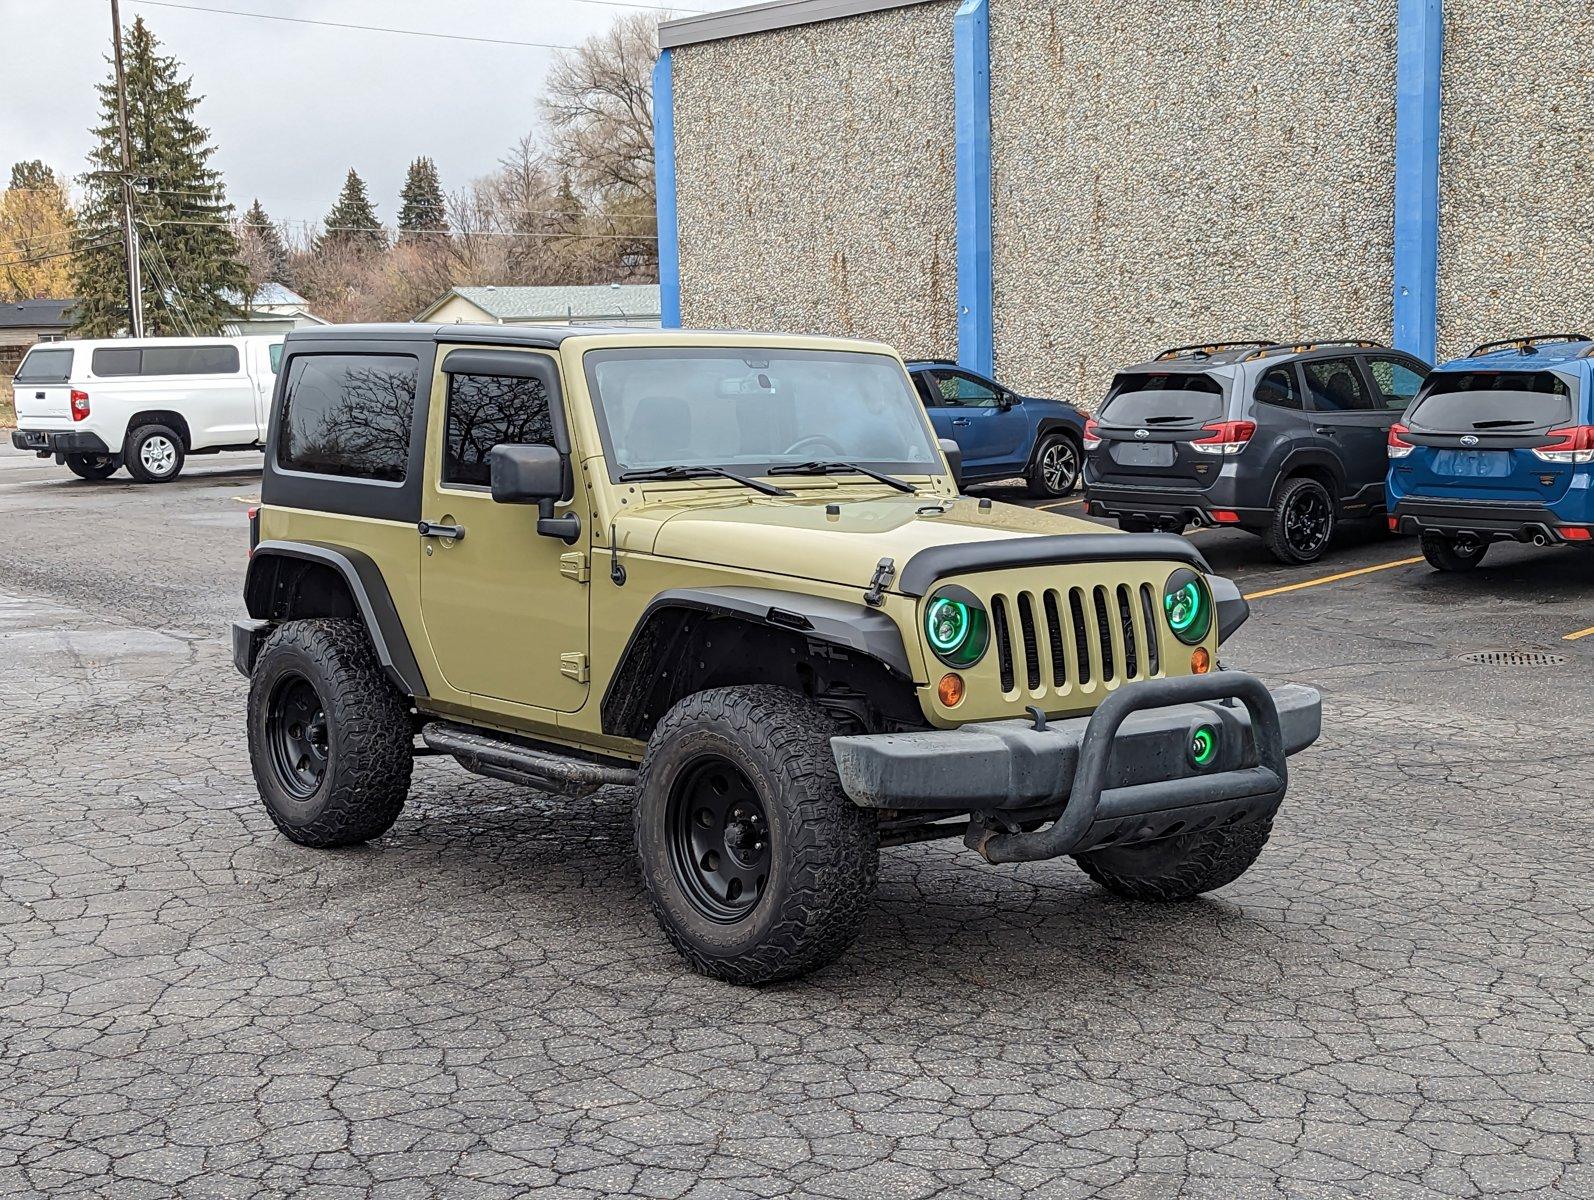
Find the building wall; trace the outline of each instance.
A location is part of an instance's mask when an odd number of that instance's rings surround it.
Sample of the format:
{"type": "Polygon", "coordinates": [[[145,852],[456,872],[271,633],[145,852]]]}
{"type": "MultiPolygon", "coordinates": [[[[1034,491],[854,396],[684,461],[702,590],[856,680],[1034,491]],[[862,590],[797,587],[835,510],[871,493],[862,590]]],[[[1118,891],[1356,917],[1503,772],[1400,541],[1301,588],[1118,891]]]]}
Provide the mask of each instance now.
{"type": "Polygon", "coordinates": [[[1255,0],[1243,9],[1209,0],[1122,0],[1108,7],[1081,0],[1007,2],[991,5],[993,173],[994,341],[997,370],[1010,385],[1096,405],[1116,366],[1141,360],[1167,345],[1248,337],[1391,336],[1396,0],[1340,0],[1332,4],[1255,0]]]}
{"type": "Polygon", "coordinates": [[[1441,358],[1464,353],[1472,344],[1527,331],[1594,331],[1594,292],[1587,265],[1594,261],[1594,19],[1585,0],[1446,0],[1441,97],[1438,331],[1441,358]]]}
{"type": "Polygon", "coordinates": [[[459,296],[451,296],[426,318],[429,323],[496,323],[496,319],[469,300],[459,296]]]}
{"type": "Polygon", "coordinates": [[[689,327],[760,328],[881,338],[908,354],[950,356],[956,352],[956,265],[952,32],[953,0],[677,48],[673,53],[682,322],[689,327]]]}

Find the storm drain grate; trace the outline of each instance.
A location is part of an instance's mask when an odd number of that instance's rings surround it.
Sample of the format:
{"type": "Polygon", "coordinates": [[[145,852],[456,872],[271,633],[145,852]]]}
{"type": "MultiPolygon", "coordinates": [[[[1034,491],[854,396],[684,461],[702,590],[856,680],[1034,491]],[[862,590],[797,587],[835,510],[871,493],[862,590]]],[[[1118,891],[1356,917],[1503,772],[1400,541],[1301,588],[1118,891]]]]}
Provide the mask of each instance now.
{"type": "Polygon", "coordinates": [[[1570,661],[1567,656],[1537,651],[1522,651],[1492,650],[1467,653],[1459,656],[1460,660],[1478,665],[1516,667],[1545,667],[1562,665],[1570,661]]]}

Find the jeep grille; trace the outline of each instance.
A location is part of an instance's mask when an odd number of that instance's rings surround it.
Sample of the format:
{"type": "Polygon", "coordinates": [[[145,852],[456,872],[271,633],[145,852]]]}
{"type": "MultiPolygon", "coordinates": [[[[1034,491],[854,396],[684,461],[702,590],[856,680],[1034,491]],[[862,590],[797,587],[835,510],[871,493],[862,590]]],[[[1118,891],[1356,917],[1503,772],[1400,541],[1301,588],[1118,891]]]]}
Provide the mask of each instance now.
{"type": "Polygon", "coordinates": [[[1051,691],[1058,695],[1151,677],[1160,673],[1155,597],[1150,583],[1132,587],[1127,584],[992,593],[989,601],[1000,686],[1006,698],[1051,691]]]}

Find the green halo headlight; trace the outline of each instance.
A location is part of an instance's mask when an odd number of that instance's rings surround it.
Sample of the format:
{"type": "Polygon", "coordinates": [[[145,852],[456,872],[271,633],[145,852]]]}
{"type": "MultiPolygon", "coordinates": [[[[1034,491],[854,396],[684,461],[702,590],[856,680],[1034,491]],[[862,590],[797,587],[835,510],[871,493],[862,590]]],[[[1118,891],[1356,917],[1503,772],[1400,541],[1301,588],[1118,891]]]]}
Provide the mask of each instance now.
{"type": "Polygon", "coordinates": [[[1209,726],[1201,726],[1193,734],[1189,750],[1191,761],[1197,767],[1209,766],[1217,756],[1217,738],[1214,730],[1209,726]]]}
{"type": "Polygon", "coordinates": [[[975,596],[961,588],[949,588],[932,597],[925,609],[924,622],[925,635],[932,651],[945,664],[956,667],[967,667],[978,661],[986,651],[989,640],[989,626],[986,611],[975,596]]]}
{"type": "Polygon", "coordinates": [[[1181,568],[1169,577],[1163,592],[1163,611],[1170,628],[1179,640],[1188,645],[1197,645],[1206,638],[1212,626],[1213,604],[1209,587],[1202,576],[1190,568],[1181,568]]]}

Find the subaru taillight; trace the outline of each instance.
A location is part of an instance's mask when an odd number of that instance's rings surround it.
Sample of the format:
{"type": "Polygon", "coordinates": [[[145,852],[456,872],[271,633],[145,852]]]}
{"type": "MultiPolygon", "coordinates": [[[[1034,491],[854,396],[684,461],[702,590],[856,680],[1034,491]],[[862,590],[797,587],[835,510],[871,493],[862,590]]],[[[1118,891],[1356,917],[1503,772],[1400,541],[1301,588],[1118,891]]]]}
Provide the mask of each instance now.
{"type": "Polygon", "coordinates": [[[1391,459],[1397,459],[1407,457],[1415,448],[1414,444],[1406,440],[1404,435],[1409,433],[1409,428],[1396,422],[1389,430],[1387,441],[1387,456],[1391,459]]]}
{"type": "Polygon", "coordinates": [[[1206,436],[1192,440],[1191,446],[1200,453],[1228,456],[1240,453],[1257,430],[1255,422],[1246,420],[1209,423],[1203,426],[1202,431],[1206,436]]]}
{"type": "Polygon", "coordinates": [[[1594,426],[1581,425],[1551,430],[1546,436],[1556,440],[1544,446],[1532,448],[1532,453],[1542,460],[1550,463],[1584,465],[1594,463],[1594,426]]]}
{"type": "Polygon", "coordinates": [[[1086,420],[1082,436],[1083,446],[1086,450],[1093,450],[1101,446],[1101,438],[1099,432],[1099,423],[1096,418],[1091,417],[1086,420]]]}
{"type": "Polygon", "coordinates": [[[90,415],[90,402],[89,395],[84,391],[73,389],[70,393],[70,413],[73,421],[82,421],[90,415]]]}

